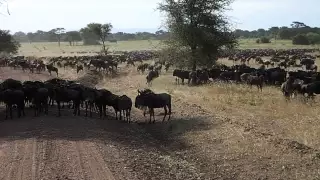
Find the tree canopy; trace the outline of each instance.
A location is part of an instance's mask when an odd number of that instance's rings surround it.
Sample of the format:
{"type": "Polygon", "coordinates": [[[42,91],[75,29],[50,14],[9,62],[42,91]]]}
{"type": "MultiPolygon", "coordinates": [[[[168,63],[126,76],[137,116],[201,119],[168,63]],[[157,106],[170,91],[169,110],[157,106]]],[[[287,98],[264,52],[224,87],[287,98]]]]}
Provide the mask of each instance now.
{"type": "Polygon", "coordinates": [[[169,46],[173,42],[174,46],[179,46],[185,48],[190,52],[191,58],[188,65],[191,66],[194,71],[198,65],[202,64],[201,61],[207,61],[203,64],[210,64],[210,62],[214,63],[220,49],[223,48],[232,48],[237,45],[237,41],[231,30],[228,22],[222,13],[225,11],[232,1],[230,0],[165,0],[159,5],[159,9],[167,14],[167,25],[170,35],[170,40],[166,42],[169,46]]]}
{"type": "Polygon", "coordinates": [[[114,27],[110,24],[112,23],[103,24],[97,23],[91,23],[87,25],[88,30],[92,32],[97,37],[99,37],[99,39],[102,43],[102,47],[104,52],[106,51],[105,45],[105,41],[106,41],[108,36],[111,34],[111,29],[114,27]]]}
{"type": "Polygon", "coordinates": [[[8,30],[0,30],[0,52],[4,52],[10,54],[15,54],[17,53],[20,46],[20,43],[16,41],[13,37],[9,32],[8,30]]]}

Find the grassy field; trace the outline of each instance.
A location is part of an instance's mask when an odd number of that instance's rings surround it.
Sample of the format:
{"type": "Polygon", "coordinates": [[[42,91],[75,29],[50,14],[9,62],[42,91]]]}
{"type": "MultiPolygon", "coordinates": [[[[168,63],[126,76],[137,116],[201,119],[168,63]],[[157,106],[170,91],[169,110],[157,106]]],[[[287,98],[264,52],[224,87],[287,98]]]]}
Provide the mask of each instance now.
{"type": "MultiPolygon", "coordinates": [[[[177,163],[184,168],[188,167],[192,172],[201,174],[202,179],[316,179],[320,177],[319,169],[320,165],[320,143],[319,139],[320,133],[319,99],[312,103],[305,103],[301,96],[291,102],[286,102],[279,88],[273,87],[265,87],[261,93],[254,86],[252,89],[245,85],[220,83],[213,83],[209,85],[194,87],[175,85],[171,69],[168,73],[164,73],[154,81],[151,89],[157,92],[169,92],[173,98],[173,122],[152,127],[145,133],[160,141],[169,153],[159,156],[170,167],[177,163]],[[173,161],[177,159],[182,161],[173,161]]],[[[97,86],[106,88],[117,94],[125,94],[132,98],[136,95],[138,88],[145,88],[145,75],[138,74],[135,69],[122,65],[119,70],[120,75],[114,78],[106,78],[97,86]]],[[[19,52],[24,55],[49,56],[74,55],[81,51],[91,52],[100,51],[100,46],[79,46],[71,47],[63,43],[59,49],[57,43],[34,43],[32,44],[23,44],[19,52]]],[[[109,44],[110,50],[114,51],[121,50],[133,50],[156,49],[161,47],[159,41],[129,41],[109,44]]],[[[293,46],[290,41],[278,41],[268,44],[256,44],[254,39],[240,40],[240,48],[314,48],[314,46],[293,46]]]]}
{"type": "MultiPolygon", "coordinates": [[[[70,56],[82,54],[85,55],[95,54],[101,50],[101,46],[97,45],[98,46],[84,46],[80,43],[76,46],[71,46],[67,43],[63,42],[60,47],[59,47],[57,42],[46,42],[42,43],[22,43],[18,54],[29,56],[70,56]]],[[[155,40],[150,41],[146,40],[139,41],[119,41],[116,43],[106,43],[110,51],[123,51],[144,50],[153,50],[160,49],[163,45],[161,41],[155,40]]],[[[272,41],[272,43],[266,44],[257,44],[254,39],[239,39],[239,48],[243,49],[264,48],[288,49],[291,48],[317,48],[320,46],[308,46],[292,45],[291,41],[286,40],[282,40],[272,41]]]]}

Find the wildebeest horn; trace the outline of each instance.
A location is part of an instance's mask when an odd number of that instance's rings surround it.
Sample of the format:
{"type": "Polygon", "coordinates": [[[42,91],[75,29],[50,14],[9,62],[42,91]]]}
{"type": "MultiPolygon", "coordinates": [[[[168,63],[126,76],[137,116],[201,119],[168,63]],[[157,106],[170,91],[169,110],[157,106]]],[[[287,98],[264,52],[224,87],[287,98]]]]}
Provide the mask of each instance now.
{"type": "Polygon", "coordinates": [[[138,94],[141,94],[140,90],[138,88],[138,94]]]}

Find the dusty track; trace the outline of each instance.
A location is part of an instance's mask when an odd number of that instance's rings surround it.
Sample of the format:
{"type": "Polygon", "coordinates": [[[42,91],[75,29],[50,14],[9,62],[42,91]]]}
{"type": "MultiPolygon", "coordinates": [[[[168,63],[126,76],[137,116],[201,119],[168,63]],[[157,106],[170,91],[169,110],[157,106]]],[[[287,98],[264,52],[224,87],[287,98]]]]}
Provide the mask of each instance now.
{"type": "MultiPolygon", "coordinates": [[[[61,118],[57,118],[56,107],[49,108],[49,116],[33,117],[33,111],[30,110],[26,112],[27,116],[23,118],[4,121],[0,121],[0,179],[19,179],[23,180],[32,179],[72,179],[76,180],[81,179],[97,179],[101,180],[114,179],[193,179],[197,174],[195,169],[181,158],[170,155],[170,149],[166,147],[161,130],[163,126],[166,129],[172,126],[168,124],[145,125],[133,124],[128,124],[116,121],[111,116],[106,120],[102,120],[94,118],[76,117],[72,116],[70,111],[65,109],[61,118]],[[155,134],[148,132],[153,129],[155,134]]],[[[44,80],[51,77],[45,74],[34,74],[24,73],[18,70],[11,71],[9,68],[1,68],[1,79],[10,78],[25,80],[44,80]]],[[[133,119],[142,119],[141,114],[134,110],[133,115],[133,119]]],[[[79,78],[81,82],[87,79],[91,81],[90,77],[83,76],[79,78]]],[[[67,78],[71,78],[64,75],[67,78]]]]}

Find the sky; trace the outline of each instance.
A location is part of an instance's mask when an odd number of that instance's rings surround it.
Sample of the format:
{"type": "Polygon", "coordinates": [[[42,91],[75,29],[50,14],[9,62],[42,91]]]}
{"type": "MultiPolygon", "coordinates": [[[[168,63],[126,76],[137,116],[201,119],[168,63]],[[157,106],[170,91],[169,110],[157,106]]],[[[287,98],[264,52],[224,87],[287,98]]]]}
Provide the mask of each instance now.
{"type": "MultiPolygon", "coordinates": [[[[7,8],[6,4],[2,4],[0,8],[0,29],[5,29],[14,32],[20,31],[27,32],[34,32],[37,30],[42,30],[46,31],[58,27],[63,27],[67,30],[78,30],[87,24],[92,22],[103,23],[112,23],[114,32],[122,31],[127,32],[147,31],[153,32],[163,27],[164,17],[160,12],[156,10],[158,4],[162,0],[5,0],[8,4],[10,15],[7,14],[7,8]]],[[[300,21],[311,27],[316,26],[320,26],[318,17],[320,17],[320,11],[316,8],[320,7],[320,0],[236,0],[231,5],[231,10],[226,13],[234,27],[238,29],[253,30],[260,28],[268,28],[272,26],[290,26],[292,21],[300,21]]]]}

